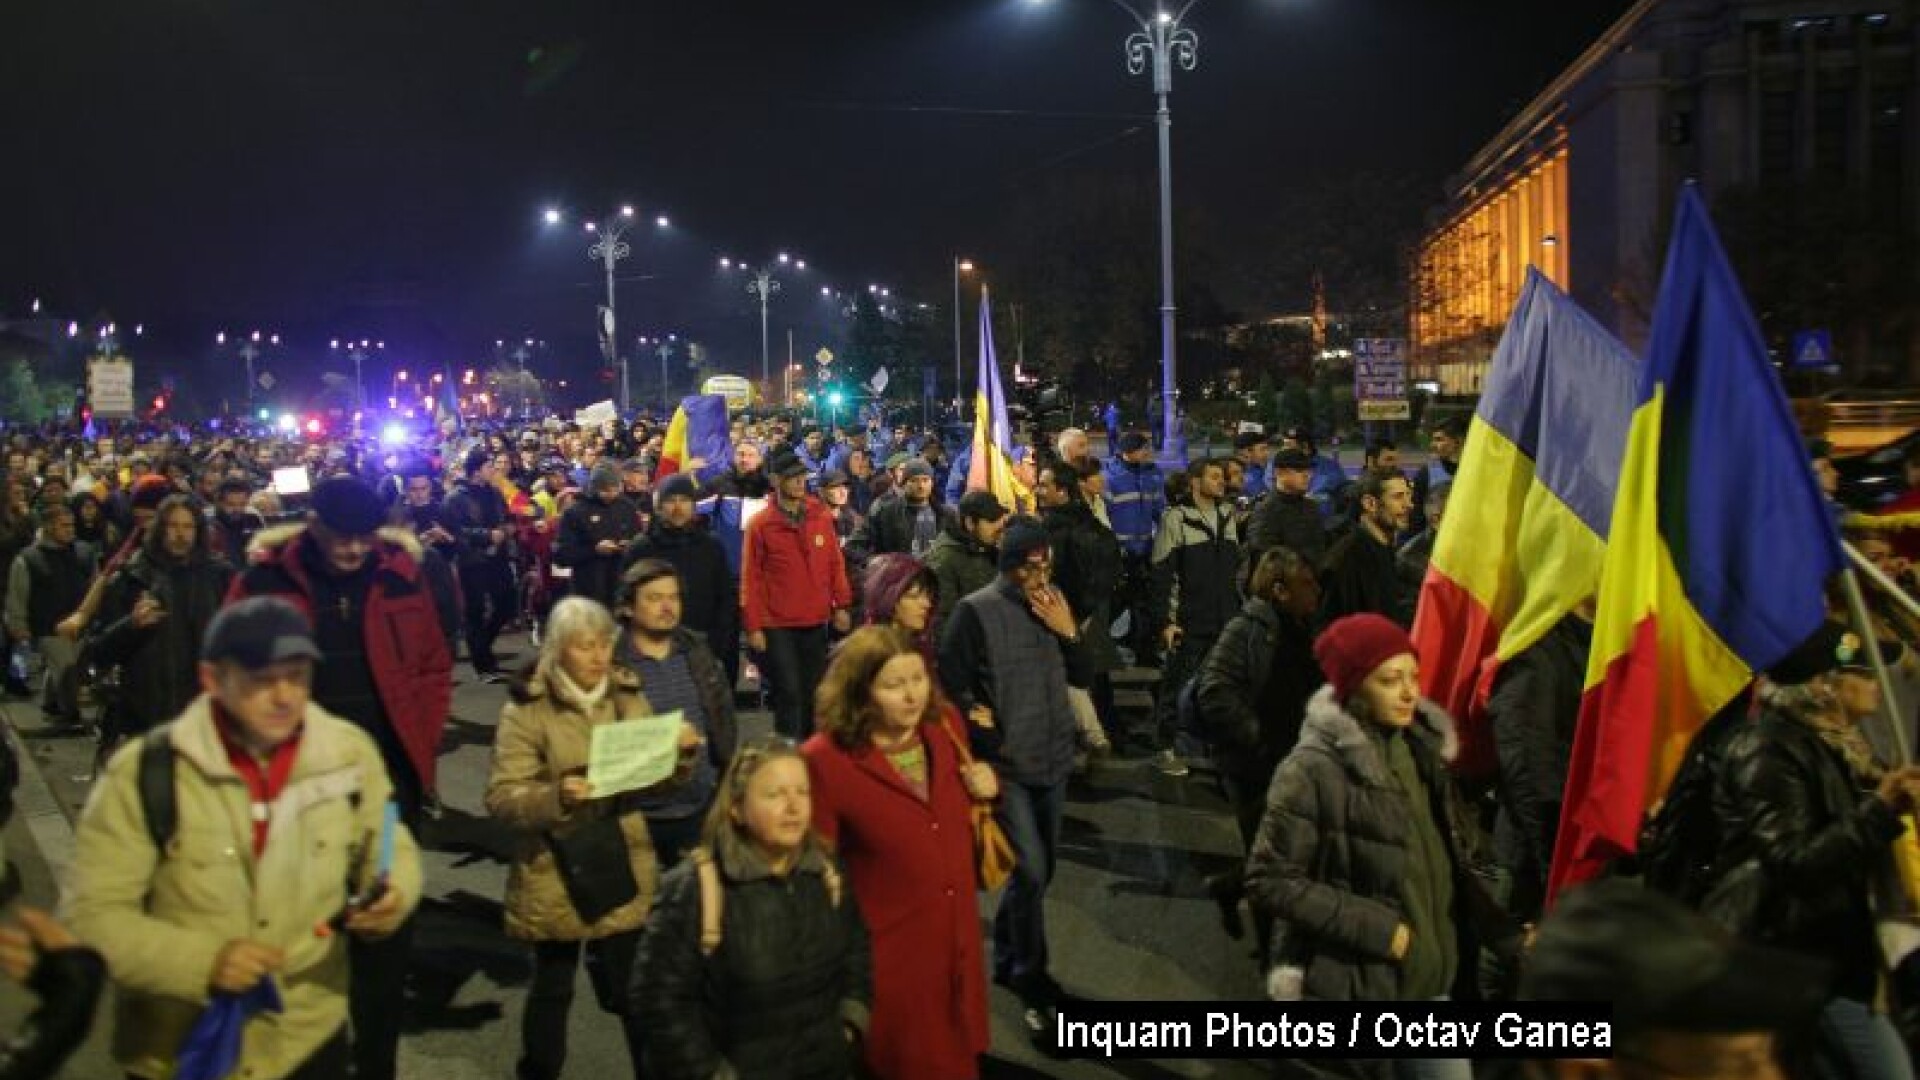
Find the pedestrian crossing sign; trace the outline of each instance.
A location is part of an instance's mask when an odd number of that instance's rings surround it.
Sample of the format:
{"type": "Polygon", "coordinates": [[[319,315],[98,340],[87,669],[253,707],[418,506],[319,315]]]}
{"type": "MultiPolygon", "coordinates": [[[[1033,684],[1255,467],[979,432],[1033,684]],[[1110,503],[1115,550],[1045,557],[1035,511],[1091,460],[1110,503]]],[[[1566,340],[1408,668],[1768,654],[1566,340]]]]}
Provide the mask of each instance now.
{"type": "Polygon", "coordinates": [[[1798,331],[1793,337],[1791,347],[1791,365],[1795,370],[1810,371],[1835,372],[1839,368],[1833,357],[1830,331],[1822,329],[1798,331]]]}

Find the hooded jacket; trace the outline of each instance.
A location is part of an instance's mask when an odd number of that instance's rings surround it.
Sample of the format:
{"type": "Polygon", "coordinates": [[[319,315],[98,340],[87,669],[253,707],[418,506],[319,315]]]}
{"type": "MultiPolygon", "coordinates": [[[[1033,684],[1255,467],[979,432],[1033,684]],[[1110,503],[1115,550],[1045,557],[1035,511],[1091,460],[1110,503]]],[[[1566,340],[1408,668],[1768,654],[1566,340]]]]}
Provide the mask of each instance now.
{"type": "Polygon", "coordinates": [[[517,940],[578,942],[641,929],[658,885],[658,866],[645,818],[629,797],[593,800],[569,809],[559,799],[560,779],[587,766],[594,727],[652,714],[634,673],[615,665],[610,671],[610,691],[590,712],[558,691],[545,668],[537,665],[515,677],[496,731],[485,803],[488,814],[515,830],[515,848],[508,874],[504,907],[506,933],[517,940]],[[565,831],[604,815],[618,816],[638,893],[634,899],[587,925],[576,912],[544,833],[565,831]]]}
{"type": "MultiPolygon", "coordinates": [[[[401,743],[425,793],[434,790],[438,749],[451,706],[452,658],[434,594],[418,563],[420,548],[417,538],[405,528],[382,528],[370,552],[374,572],[363,614],[366,653],[385,716],[401,743]]],[[[249,566],[232,581],[228,601],[257,596],[281,596],[298,606],[311,620],[315,588],[300,553],[306,530],[305,523],[264,530],[255,537],[249,566]]]]}
{"type": "MultiPolygon", "coordinates": [[[[1273,776],[1266,812],[1248,857],[1246,886],[1254,907],[1276,919],[1270,953],[1282,973],[1280,995],[1304,1000],[1391,1001],[1401,997],[1401,964],[1390,955],[1397,926],[1412,923],[1401,899],[1402,880],[1408,871],[1411,804],[1391,772],[1378,739],[1336,701],[1331,687],[1324,687],[1311,698],[1298,743],[1273,776]]],[[[1439,831],[1452,867],[1454,907],[1450,926],[1412,928],[1414,933],[1452,933],[1458,964],[1453,996],[1457,999],[1476,997],[1473,958],[1483,937],[1508,943],[1516,933],[1468,870],[1481,851],[1445,766],[1458,749],[1451,718],[1430,702],[1422,701],[1415,721],[1403,734],[1430,798],[1426,810],[1439,831]]]]}

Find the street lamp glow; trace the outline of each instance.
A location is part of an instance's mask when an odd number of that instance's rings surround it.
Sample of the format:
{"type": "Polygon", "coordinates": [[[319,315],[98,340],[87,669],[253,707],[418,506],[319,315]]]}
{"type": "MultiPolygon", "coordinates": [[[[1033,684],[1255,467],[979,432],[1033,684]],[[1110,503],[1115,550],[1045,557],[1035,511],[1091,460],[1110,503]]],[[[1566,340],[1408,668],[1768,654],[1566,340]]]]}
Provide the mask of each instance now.
{"type": "Polygon", "coordinates": [[[329,345],[330,349],[339,349],[339,341],[336,337],[335,339],[331,339],[329,345]]]}
{"type": "Polygon", "coordinates": [[[261,340],[261,333],[257,330],[252,332],[250,336],[252,341],[256,343],[261,340]]]}
{"type": "Polygon", "coordinates": [[[632,218],[635,213],[634,208],[630,205],[623,205],[620,212],[623,217],[632,218]]]}
{"type": "Polygon", "coordinates": [[[598,227],[596,223],[591,221],[587,221],[584,226],[585,230],[589,233],[598,233],[598,227]]]}
{"type": "Polygon", "coordinates": [[[226,335],[224,331],[216,333],[216,345],[224,345],[226,342],[226,335]]]}
{"type": "Polygon", "coordinates": [[[974,271],[975,267],[971,260],[963,259],[957,263],[957,269],[963,273],[970,273],[974,271]]]}
{"type": "Polygon", "coordinates": [[[806,270],[806,263],[804,259],[795,260],[795,268],[801,270],[806,270]]]}
{"type": "Polygon", "coordinates": [[[1163,25],[1170,24],[1173,20],[1173,15],[1165,11],[1159,11],[1156,16],[1156,21],[1163,25]]]}
{"type": "Polygon", "coordinates": [[[656,217],[655,222],[657,228],[665,229],[670,227],[670,219],[665,215],[660,215],[656,217]]]}
{"type": "Polygon", "coordinates": [[[280,345],[280,337],[277,333],[270,336],[270,344],[276,346],[280,345]]]}
{"type": "Polygon", "coordinates": [[[732,261],[726,257],[721,257],[719,260],[719,264],[722,269],[732,269],[732,261]]]}
{"type": "Polygon", "coordinates": [[[776,258],[778,262],[784,265],[790,262],[790,256],[786,253],[782,252],[777,255],[776,258]]]}
{"type": "Polygon", "coordinates": [[[821,297],[831,297],[831,289],[827,286],[823,285],[820,290],[821,297]]]}
{"type": "Polygon", "coordinates": [[[562,214],[557,208],[549,208],[544,211],[543,218],[546,224],[551,225],[558,224],[562,219],[562,214]]]}

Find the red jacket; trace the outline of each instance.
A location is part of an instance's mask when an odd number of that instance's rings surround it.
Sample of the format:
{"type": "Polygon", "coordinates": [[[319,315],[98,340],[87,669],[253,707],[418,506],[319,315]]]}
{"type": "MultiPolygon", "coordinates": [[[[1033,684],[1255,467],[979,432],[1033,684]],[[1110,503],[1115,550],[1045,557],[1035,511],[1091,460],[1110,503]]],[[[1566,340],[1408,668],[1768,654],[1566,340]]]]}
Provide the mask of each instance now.
{"type": "Polygon", "coordinates": [[[803,746],[813,783],[813,824],[841,858],[872,940],[873,1003],[864,1056],[873,1076],[917,1080],[970,1080],[978,1075],[977,1057],[988,1049],[989,1033],[984,954],[980,928],[969,796],[961,780],[952,743],[938,725],[924,725],[921,734],[927,754],[930,799],[922,801],[881,752],[869,747],[848,752],[821,732],[803,746]]]}
{"type": "MultiPolygon", "coordinates": [[[[431,589],[415,559],[419,541],[405,529],[382,529],[371,553],[377,564],[363,615],[367,656],[382,705],[426,794],[434,792],[438,749],[450,710],[452,691],[452,659],[431,589]]],[[[313,588],[298,551],[304,525],[265,530],[254,538],[248,567],[233,579],[227,602],[254,596],[276,595],[296,604],[311,620],[313,588]]]]}
{"type": "Polygon", "coordinates": [[[851,608],[852,594],[833,518],[823,504],[809,496],[798,525],[773,500],[746,526],[742,547],[741,590],[744,630],[750,633],[770,628],[800,628],[826,625],[835,609],[851,608]]]}

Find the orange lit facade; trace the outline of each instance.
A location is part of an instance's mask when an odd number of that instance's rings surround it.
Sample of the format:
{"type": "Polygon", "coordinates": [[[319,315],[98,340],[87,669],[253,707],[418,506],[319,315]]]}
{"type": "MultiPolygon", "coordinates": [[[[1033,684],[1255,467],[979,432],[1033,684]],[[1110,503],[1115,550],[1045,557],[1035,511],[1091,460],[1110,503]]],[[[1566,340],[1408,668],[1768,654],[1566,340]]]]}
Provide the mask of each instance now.
{"type": "MultiPolygon", "coordinates": [[[[1889,227],[1920,234],[1920,0],[1639,0],[1461,167],[1411,257],[1409,309],[1410,375],[1451,395],[1477,394],[1529,264],[1536,266],[1631,349],[1644,347],[1674,195],[1685,181],[1697,182],[1711,207],[1729,191],[1800,185],[1846,190],[1868,199],[1889,227]]],[[[1906,371],[1908,381],[1920,382],[1920,320],[1858,318],[1833,327],[1842,364],[1850,370],[1906,371]]],[[[1775,338],[1800,327],[1774,327],[1775,338]]]]}
{"type": "Polygon", "coordinates": [[[1486,193],[1430,234],[1418,253],[1411,318],[1416,378],[1440,382],[1444,393],[1471,393],[1479,391],[1491,351],[1518,296],[1528,265],[1535,266],[1562,288],[1568,288],[1568,151],[1563,140],[1548,146],[1506,178],[1502,188],[1486,193]]]}

